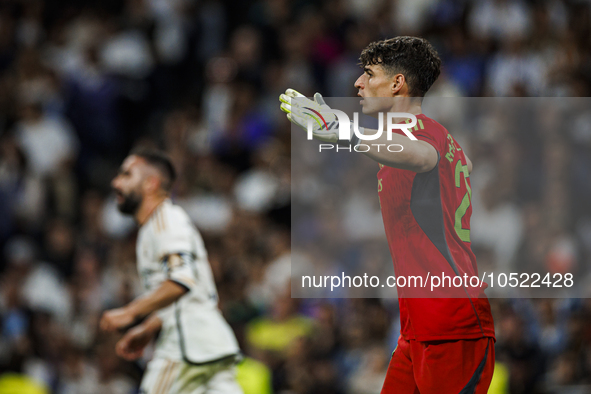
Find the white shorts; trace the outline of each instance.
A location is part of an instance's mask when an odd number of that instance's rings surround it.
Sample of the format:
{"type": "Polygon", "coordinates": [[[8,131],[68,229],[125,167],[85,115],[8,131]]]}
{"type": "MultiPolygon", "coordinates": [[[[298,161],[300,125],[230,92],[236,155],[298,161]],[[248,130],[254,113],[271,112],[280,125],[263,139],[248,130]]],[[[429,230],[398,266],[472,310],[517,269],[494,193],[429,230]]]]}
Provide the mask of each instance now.
{"type": "Polygon", "coordinates": [[[193,365],[179,361],[173,361],[161,358],[155,358],[149,362],[140,386],[139,394],[243,394],[243,391],[236,381],[235,376],[236,375],[234,361],[228,360],[202,365],[193,365]]]}

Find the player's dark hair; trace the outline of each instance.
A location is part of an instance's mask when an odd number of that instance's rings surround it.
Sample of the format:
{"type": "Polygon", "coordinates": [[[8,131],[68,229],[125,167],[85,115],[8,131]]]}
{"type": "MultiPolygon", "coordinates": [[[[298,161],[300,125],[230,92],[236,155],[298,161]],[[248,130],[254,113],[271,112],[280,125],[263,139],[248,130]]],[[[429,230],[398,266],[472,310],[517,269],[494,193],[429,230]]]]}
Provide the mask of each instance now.
{"type": "Polygon", "coordinates": [[[131,155],[137,156],[145,160],[150,165],[157,169],[161,174],[163,179],[162,183],[162,187],[165,191],[170,192],[176,179],[176,171],[169,156],[165,152],[150,148],[141,147],[133,150],[131,155]]]}
{"type": "Polygon", "coordinates": [[[431,44],[423,38],[407,36],[400,36],[384,40],[370,43],[361,53],[360,60],[362,66],[373,65],[381,65],[388,75],[403,74],[408,84],[410,96],[417,97],[423,97],[437,79],[440,74],[441,64],[441,60],[437,52],[431,44]]]}

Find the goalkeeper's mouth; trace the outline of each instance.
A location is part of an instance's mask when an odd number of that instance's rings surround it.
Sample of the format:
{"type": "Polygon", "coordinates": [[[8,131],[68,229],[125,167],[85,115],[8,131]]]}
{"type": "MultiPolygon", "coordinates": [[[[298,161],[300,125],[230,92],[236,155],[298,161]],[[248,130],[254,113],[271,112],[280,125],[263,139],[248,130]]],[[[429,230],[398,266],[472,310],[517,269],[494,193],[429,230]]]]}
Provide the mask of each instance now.
{"type": "Polygon", "coordinates": [[[362,100],[360,100],[359,104],[363,106],[365,102],[364,100],[364,96],[359,92],[358,91],[357,96],[358,96],[362,98],[362,100]]]}

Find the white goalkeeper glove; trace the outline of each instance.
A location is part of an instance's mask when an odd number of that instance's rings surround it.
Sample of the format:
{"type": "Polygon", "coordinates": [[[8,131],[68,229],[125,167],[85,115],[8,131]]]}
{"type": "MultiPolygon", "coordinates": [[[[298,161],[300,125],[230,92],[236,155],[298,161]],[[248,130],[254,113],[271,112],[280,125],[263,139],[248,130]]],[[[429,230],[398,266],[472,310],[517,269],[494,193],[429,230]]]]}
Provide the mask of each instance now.
{"type": "MultiPolygon", "coordinates": [[[[312,125],[312,136],[317,140],[330,143],[337,143],[343,145],[356,145],[359,141],[353,130],[353,125],[351,124],[347,140],[339,139],[339,124],[337,116],[331,112],[331,108],[326,103],[320,93],[315,93],[313,101],[293,89],[287,89],[285,93],[280,95],[279,99],[281,103],[280,107],[283,112],[287,113],[287,117],[291,122],[305,130],[308,131],[308,123],[311,119],[312,125]]],[[[360,133],[363,134],[363,128],[359,127],[360,133]]]]}

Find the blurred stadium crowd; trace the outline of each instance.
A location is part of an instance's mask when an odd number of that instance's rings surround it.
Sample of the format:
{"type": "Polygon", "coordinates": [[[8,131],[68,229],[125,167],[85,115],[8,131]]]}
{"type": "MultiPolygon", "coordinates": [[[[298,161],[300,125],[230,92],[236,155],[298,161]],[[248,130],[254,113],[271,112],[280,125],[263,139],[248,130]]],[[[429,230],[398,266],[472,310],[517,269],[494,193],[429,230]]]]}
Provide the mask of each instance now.
{"type": "MultiPolygon", "coordinates": [[[[136,145],[160,146],[170,153],[180,173],[173,200],[184,206],[203,234],[218,286],[221,310],[237,333],[246,357],[238,373],[246,394],[287,393],[378,394],[397,337],[397,300],[361,299],[314,300],[290,298],[290,203],[291,179],[290,126],[278,108],[278,95],[290,86],[308,95],[320,90],[327,96],[353,96],[359,52],[372,40],[399,35],[421,35],[436,45],[445,68],[431,95],[458,96],[589,96],[591,84],[591,6],[586,1],[434,0],[319,0],[129,0],[125,1],[5,0],[0,5],[0,394],[12,388],[21,393],[135,393],[144,363],[125,363],[114,355],[115,338],[97,331],[97,320],[104,309],[123,305],[141,292],[135,268],[135,230],[133,221],[118,215],[108,186],[126,152],[136,145]]],[[[473,219],[474,251],[482,265],[538,264],[558,272],[583,272],[591,252],[591,118],[582,119],[564,136],[528,129],[518,136],[482,132],[466,133],[462,142],[482,176],[480,208],[475,202],[473,219]]],[[[490,393],[586,393],[591,382],[591,302],[587,299],[492,299],[497,335],[497,367],[490,393]]],[[[314,186],[313,173],[300,187],[314,186]]],[[[348,223],[329,223],[337,229],[348,223]]]]}

